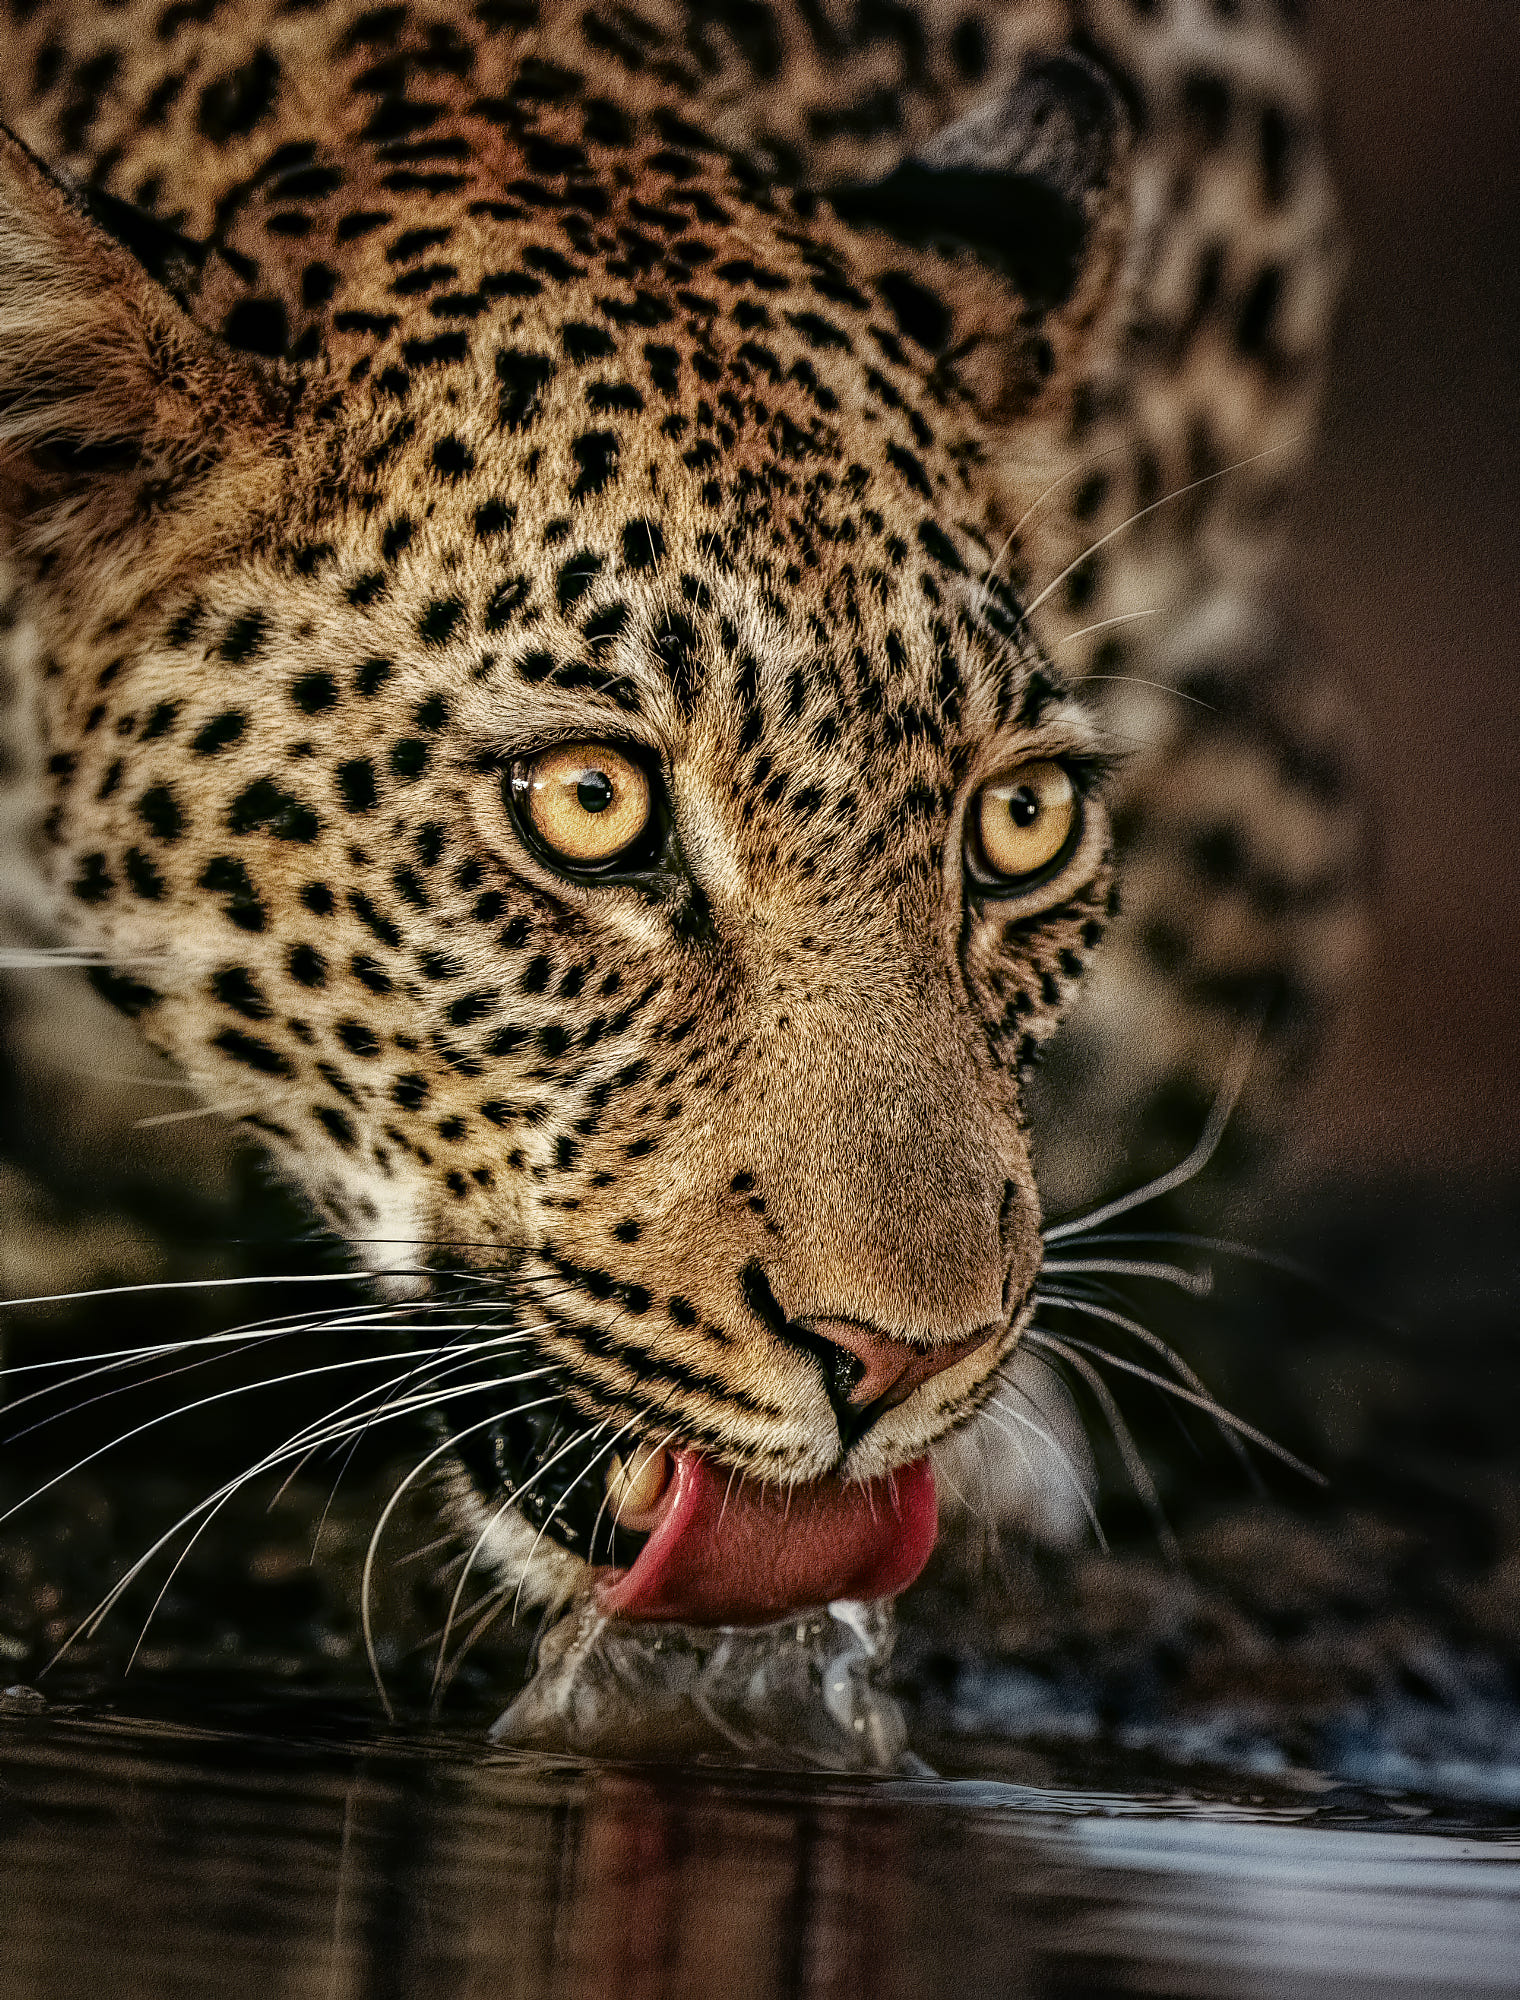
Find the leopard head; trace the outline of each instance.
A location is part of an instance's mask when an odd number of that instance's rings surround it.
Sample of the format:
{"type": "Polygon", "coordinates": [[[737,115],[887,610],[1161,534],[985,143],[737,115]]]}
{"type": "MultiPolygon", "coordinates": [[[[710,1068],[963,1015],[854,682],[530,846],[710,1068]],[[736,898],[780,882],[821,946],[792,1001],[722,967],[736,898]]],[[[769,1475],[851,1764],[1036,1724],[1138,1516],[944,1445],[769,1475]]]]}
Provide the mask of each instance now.
{"type": "MultiPolygon", "coordinates": [[[[1098,731],[1042,653],[999,563],[1011,524],[1007,466],[1052,406],[1102,287],[1117,122],[1071,119],[1102,156],[1043,145],[1071,256],[1043,280],[1026,126],[1074,83],[1046,76],[876,185],[781,195],[726,155],[673,146],[657,120],[591,136],[572,106],[544,107],[516,134],[460,116],[474,169],[406,216],[376,202],[362,145],[305,202],[343,252],[326,288],[292,282],[320,335],[300,361],[251,356],[211,329],[205,249],[123,239],[9,140],[0,154],[0,445],[5,517],[39,631],[57,892],[73,929],[110,963],[98,981],[215,1104],[254,1128],[284,1171],[376,1276],[437,1312],[436,1394],[465,1501],[506,1568],[534,1548],[529,1594],[554,1595],[591,1563],[623,1565],[612,1602],[629,1613],[743,1618],[905,1582],[933,1539],[928,1450],[984,1402],[1029,1319],[1041,1234],[1021,1081],[1070,998],[1112,899],[1098,731]],[[999,239],[981,255],[936,247],[951,198],[999,239]]],[[[276,172],[257,196],[267,216],[300,205],[276,172]]]]}

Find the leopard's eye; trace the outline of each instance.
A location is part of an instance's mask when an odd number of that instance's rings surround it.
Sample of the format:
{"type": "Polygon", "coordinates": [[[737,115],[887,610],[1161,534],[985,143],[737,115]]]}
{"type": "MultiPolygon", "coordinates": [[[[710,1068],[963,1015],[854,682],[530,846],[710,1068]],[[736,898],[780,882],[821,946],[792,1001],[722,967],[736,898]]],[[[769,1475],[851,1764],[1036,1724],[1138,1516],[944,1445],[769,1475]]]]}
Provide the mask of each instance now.
{"type": "Polygon", "coordinates": [[[1069,771],[1060,763],[1047,758],[1025,762],[987,783],[973,801],[971,813],[972,858],[1001,890],[1042,876],[1066,855],[1075,841],[1080,821],[1079,797],[1069,771]]]}
{"type": "Polygon", "coordinates": [[[623,752],[608,745],[585,742],[557,746],[514,764],[509,776],[512,801],[521,822],[553,858],[577,868],[596,870],[626,856],[650,827],[653,808],[650,779],[640,765],[623,752]]]}

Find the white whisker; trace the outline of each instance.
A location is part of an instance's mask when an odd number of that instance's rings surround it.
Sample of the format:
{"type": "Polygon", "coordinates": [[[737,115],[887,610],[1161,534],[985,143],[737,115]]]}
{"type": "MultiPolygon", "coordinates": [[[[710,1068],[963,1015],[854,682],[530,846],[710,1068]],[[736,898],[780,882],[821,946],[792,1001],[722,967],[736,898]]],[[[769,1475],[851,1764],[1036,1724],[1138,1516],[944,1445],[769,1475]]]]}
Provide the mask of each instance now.
{"type": "Polygon", "coordinates": [[[1042,1234],[1046,1245],[1080,1234],[1087,1234],[1114,1219],[1187,1183],[1203,1170],[1218,1148],[1247,1079],[1264,1023],[1263,1009],[1237,1038],[1226,1072],[1199,1140],[1180,1164],[1139,1188],[1103,1204],[1084,1215],[1047,1227],[1042,1234]]]}
{"type": "Polygon", "coordinates": [[[1325,1477],[1265,1434],[1227,1410],[1206,1394],[1199,1394],[1150,1370],[1073,1336],[1062,1343],[1041,1332],[1031,1330],[1025,1337],[1029,1342],[1048,1348],[1056,1348],[1062,1345],[1079,1348],[1148,1383],[1175,1398],[1189,1402],[1267,1451],[1290,1468],[1322,1488],[1329,1484],[1325,1477]]]}
{"type": "Polygon", "coordinates": [[[1026,622],[1074,572],[1095,553],[1152,513],[1234,472],[1245,468],[1292,446],[1300,441],[1297,437],[1290,437],[1177,488],[1133,513],[1115,527],[1090,544],[1025,606],[1023,615],[1026,622]]]}

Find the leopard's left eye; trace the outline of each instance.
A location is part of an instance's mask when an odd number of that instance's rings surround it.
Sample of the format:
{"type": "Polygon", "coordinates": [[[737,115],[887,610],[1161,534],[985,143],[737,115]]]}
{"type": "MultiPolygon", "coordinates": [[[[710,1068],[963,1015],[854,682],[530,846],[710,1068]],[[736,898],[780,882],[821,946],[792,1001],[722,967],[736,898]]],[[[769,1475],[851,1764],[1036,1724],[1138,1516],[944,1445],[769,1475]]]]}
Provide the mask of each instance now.
{"type": "Polygon", "coordinates": [[[972,874],[994,890],[1005,893],[1042,879],[1067,857],[1079,837],[1081,821],[1080,797],[1067,767],[1051,758],[1025,762],[985,784],[972,802],[969,818],[967,849],[972,874]]]}
{"type": "Polygon", "coordinates": [[[611,745],[583,742],[557,746],[514,764],[508,776],[510,802],[522,829],[550,860],[591,872],[630,861],[651,828],[654,806],[650,776],[632,757],[611,745]]]}

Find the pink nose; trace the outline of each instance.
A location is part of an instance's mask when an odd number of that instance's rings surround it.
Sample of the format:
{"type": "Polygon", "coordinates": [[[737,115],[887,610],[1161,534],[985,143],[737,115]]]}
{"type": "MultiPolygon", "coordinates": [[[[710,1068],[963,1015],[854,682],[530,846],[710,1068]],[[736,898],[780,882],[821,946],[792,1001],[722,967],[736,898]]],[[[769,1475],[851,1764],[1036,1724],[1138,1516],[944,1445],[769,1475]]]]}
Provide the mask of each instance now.
{"type": "Polygon", "coordinates": [[[924,1382],[996,1339],[1003,1330],[996,1324],[984,1326],[966,1338],[926,1348],[911,1347],[899,1339],[880,1334],[859,1323],[845,1320],[822,1319],[809,1322],[812,1332],[855,1357],[864,1370],[847,1395],[848,1404],[859,1409],[878,1404],[890,1409],[899,1405],[924,1382]]]}

